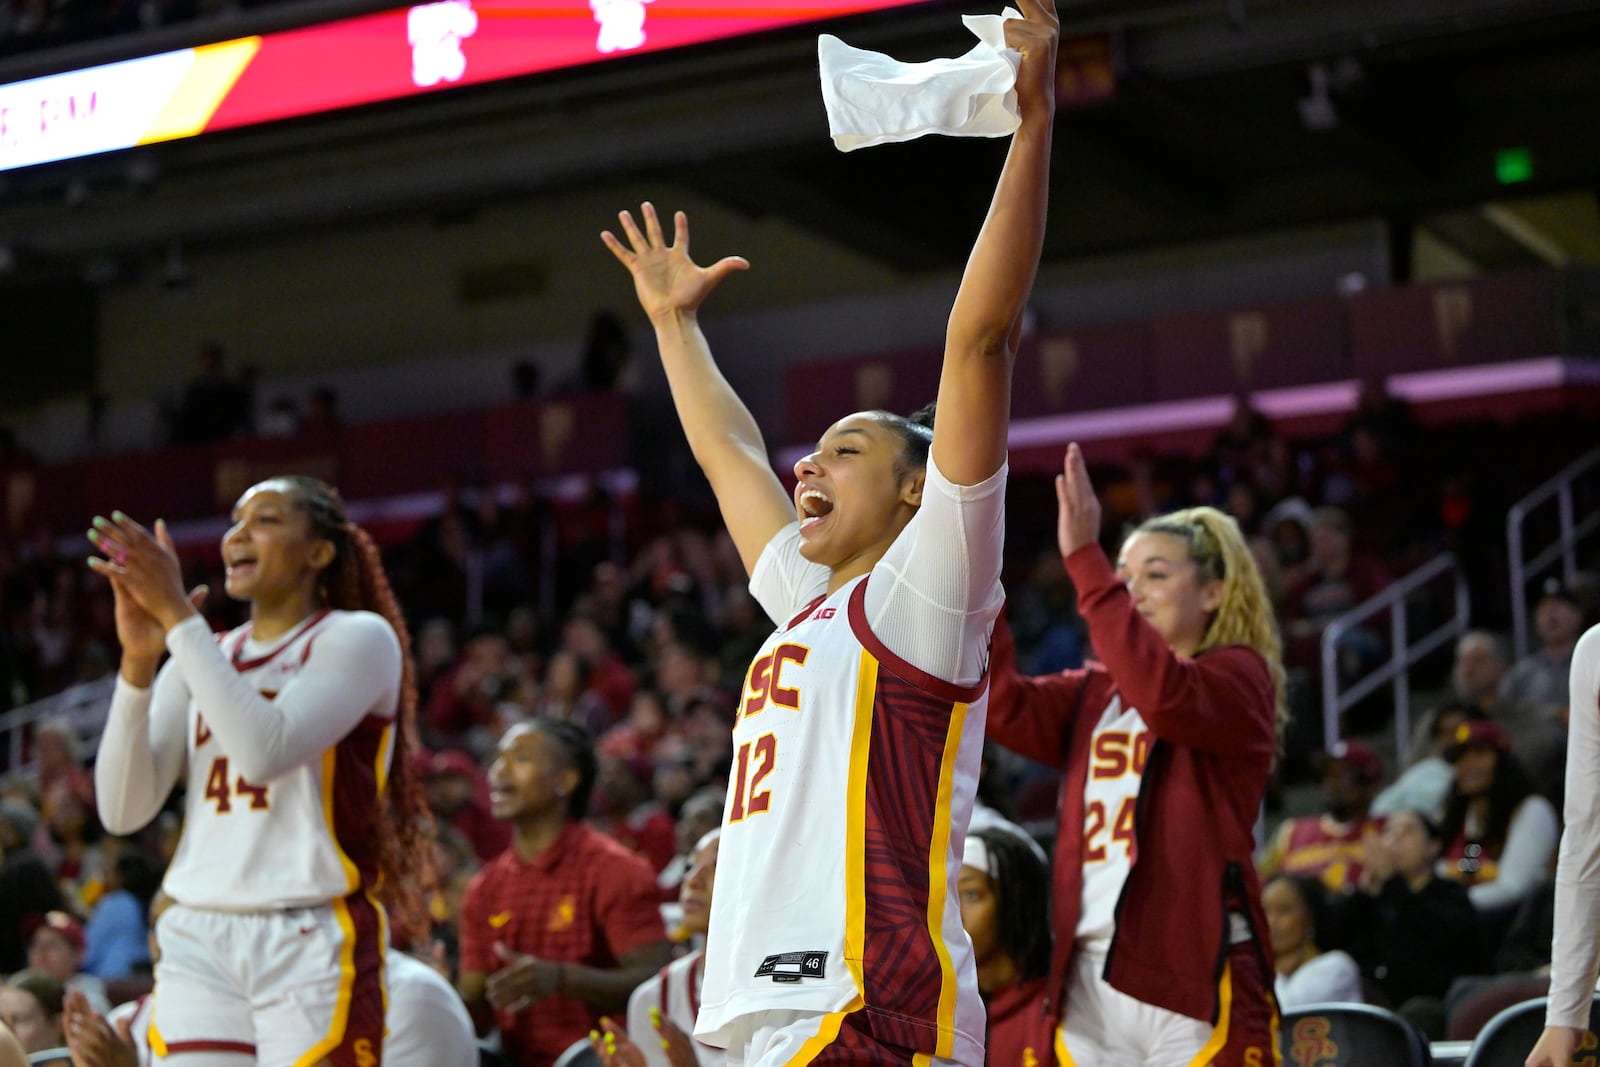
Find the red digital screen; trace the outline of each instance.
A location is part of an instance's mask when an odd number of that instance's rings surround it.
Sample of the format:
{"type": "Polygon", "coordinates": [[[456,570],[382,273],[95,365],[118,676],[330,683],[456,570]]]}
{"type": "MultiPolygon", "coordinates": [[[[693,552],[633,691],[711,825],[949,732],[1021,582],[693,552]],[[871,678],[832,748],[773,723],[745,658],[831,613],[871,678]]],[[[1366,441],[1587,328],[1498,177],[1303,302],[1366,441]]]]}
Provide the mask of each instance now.
{"type": "Polygon", "coordinates": [[[0,86],[0,171],[46,162],[405,97],[743,35],[768,29],[923,2],[919,0],[476,0],[439,0],[369,15],[165,53],[0,86]]]}

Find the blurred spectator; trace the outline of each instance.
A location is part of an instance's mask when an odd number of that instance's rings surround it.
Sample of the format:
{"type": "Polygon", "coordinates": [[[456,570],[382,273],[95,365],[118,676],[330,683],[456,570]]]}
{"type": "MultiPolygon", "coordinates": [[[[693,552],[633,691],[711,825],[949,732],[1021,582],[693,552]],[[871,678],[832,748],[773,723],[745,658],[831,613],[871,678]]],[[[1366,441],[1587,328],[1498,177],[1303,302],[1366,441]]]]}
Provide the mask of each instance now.
{"type": "Polygon", "coordinates": [[[1500,696],[1502,682],[1510,667],[1509,649],[1502,637],[1487,630],[1469,630],[1458,639],[1451,674],[1451,688],[1457,698],[1491,718],[1500,719],[1506,715],[1500,696]]]}
{"type": "Polygon", "coordinates": [[[1257,860],[1257,867],[1264,880],[1278,874],[1319,878],[1336,893],[1354,887],[1361,875],[1363,859],[1383,828],[1383,819],[1370,815],[1370,805],[1383,780],[1382,761],[1370,747],[1358,741],[1341,741],[1319,760],[1325,812],[1286,820],[1257,860]]]}
{"type": "Polygon", "coordinates": [[[103,889],[107,868],[107,855],[101,844],[102,831],[92,797],[85,799],[64,779],[57,779],[45,793],[42,812],[55,857],[55,875],[69,904],[74,909],[85,913],[93,906],[103,889]]]}
{"type": "Polygon", "coordinates": [[[1343,923],[1350,934],[1350,951],[1367,978],[1385,993],[1391,1005],[1436,1040],[1443,1038],[1445,1022],[1443,997],[1457,976],[1474,972],[1478,963],[1475,912],[1462,885],[1438,877],[1435,868],[1444,844],[1438,824],[1420,811],[1400,811],[1391,816],[1369,855],[1356,890],[1344,903],[1343,923]]]}
{"type": "Polygon", "coordinates": [[[601,695],[611,707],[614,715],[621,716],[629,711],[629,705],[638,684],[636,675],[612,648],[604,632],[594,619],[579,614],[568,619],[563,628],[562,647],[576,655],[588,671],[588,687],[601,695]]]}
{"type": "MultiPolygon", "coordinates": [[[[676,854],[658,874],[657,883],[665,900],[678,899],[678,891],[691,864],[695,844],[706,834],[720,826],[725,805],[725,794],[720,787],[707,786],[694,793],[683,803],[678,812],[675,830],[676,854]]],[[[676,940],[683,940],[683,932],[669,923],[669,931],[676,940]]]]}
{"type": "MultiPolygon", "coordinates": [[[[1320,671],[1322,632],[1329,622],[1379,593],[1391,581],[1387,570],[1376,559],[1353,551],[1351,522],[1347,513],[1335,507],[1318,507],[1311,519],[1309,569],[1289,591],[1285,602],[1286,664],[1320,671]]],[[[1385,641],[1377,631],[1365,626],[1345,631],[1339,647],[1340,674],[1347,679],[1354,678],[1377,663],[1384,655],[1385,641]]]]}
{"type": "Polygon", "coordinates": [[[1556,781],[1564,773],[1569,702],[1568,683],[1573,651],[1585,625],[1582,602],[1574,589],[1554,577],[1544,582],[1532,616],[1539,646],[1514,663],[1501,680],[1502,723],[1513,738],[1513,749],[1538,782],[1556,781]]]}
{"type": "Polygon", "coordinates": [[[170,418],[170,434],[173,442],[179,444],[196,444],[227,440],[249,427],[251,414],[249,394],[245,384],[226,375],[224,351],[219,341],[208,339],[200,343],[197,358],[197,374],[186,386],[182,397],[170,418]]]}
{"type": "Polygon", "coordinates": [[[594,827],[645,858],[649,862],[654,876],[664,870],[676,853],[676,838],[673,818],[652,795],[645,783],[629,763],[614,756],[600,754],[598,761],[596,791],[590,821],[594,827]]]}
{"type": "Polygon", "coordinates": [[[307,433],[325,432],[336,429],[342,425],[342,418],[339,408],[339,396],[337,390],[328,386],[320,386],[311,390],[308,395],[306,407],[300,422],[300,431],[307,433]]]}
{"type": "Polygon", "coordinates": [[[23,932],[28,941],[28,966],[49,975],[69,989],[74,989],[84,993],[97,1013],[103,1014],[111,1008],[104,984],[100,978],[84,972],[83,963],[87,945],[84,927],[77,918],[63,911],[52,911],[42,915],[33,916],[24,922],[23,932]]]}
{"type": "MultiPolygon", "coordinates": [[[[68,719],[60,715],[49,715],[38,720],[34,727],[33,735],[36,781],[41,796],[48,798],[51,789],[59,783],[65,784],[73,795],[92,809],[94,802],[93,777],[83,765],[81,742],[76,729],[68,719]]],[[[47,800],[42,814],[48,819],[50,813],[47,800]]]]}
{"type": "Polygon", "coordinates": [[[1466,721],[1485,717],[1481,712],[1458,701],[1450,701],[1426,713],[1418,722],[1411,744],[1412,763],[1392,784],[1384,788],[1373,801],[1370,810],[1374,816],[1386,816],[1399,811],[1412,810],[1423,812],[1436,821],[1441,816],[1455,776],[1454,768],[1443,754],[1454,742],[1457,729],[1466,721]]]}
{"type": "Polygon", "coordinates": [[[972,944],[979,989],[987,1011],[986,1058],[992,1064],[1032,1064],[1049,1067],[1055,1063],[1055,1036],[1047,989],[1052,945],[1050,921],[1050,874],[1044,854],[1021,828],[998,820],[968,835],[957,885],[962,923],[972,944]]]}
{"type": "Polygon", "coordinates": [[[1447,1040],[1470,1041],[1495,1014],[1507,1007],[1546,995],[1550,990],[1554,921],[1555,883],[1552,878],[1538,885],[1517,908],[1494,955],[1490,974],[1465,975],[1452,983],[1446,995],[1447,1040]]]}
{"type": "Polygon", "coordinates": [[[1262,532],[1274,547],[1287,593],[1300,585],[1310,565],[1310,534],[1312,510],[1304,499],[1295,496],[1283,499],[1268,511],[1262,522],[1262,532]]]}
{"type": "Polygon", "coordinates": [[[62,1025],[64,987],[58,979],[36,969],[26,969],[12,975],[0,989],[0,1020],[10,1028],[31,1058],[37,1053],[64,1047],[65,1041],[62,1025]]]}
{"type": "Polygon", "coordinates": [[[479,862],[487,862],[503,852],[511,841],[511,827],[491,814],[486,778],[472,757],[460,750],[445,750],[433,753],[419,752],[415,755],[417,776],[424,786],[428,806],[435,818],[464,836],[479,862]]]}
{"type": "Polygon", "coordinates": [[[285,396],[277,396],[269,403],[259,423],[259,433],[264,438],[288,438],[296,436],[301,431],[301,421],[299,411],[292,398],[285,396]]]}
{"type": "Polygon", "coordinates": [[[492,726],[496,705],[508,696],[515,683],[509,646],[496,624],[486,622],[475,629],[466,639],[456,663],[436,679],[422,715],[430,742],[441,747],[463,748],[480,754],[492,746],[492,726]]]}
{"type": "Polygon", "coordinates": [[[713,828],[696,840],[678,898],[682,939],[692,941],[694,947],[638,986],[630,996],[627,1011],[627,1035],[640,1051],[647,1067],[669,1067],[675,1061],[667,1045],[677,1045],[690,1052],[700,1067],[718,1067],[728,1061],[726,1051],[691,1040],[698,1010],[703,979],[704,938],[712,905],[720,829],[713,828]]]}
{"type": "Polygon", "coordinates": [[[1291,1011],[1306,1004],[1332,1002],[1363,1003],[1360,969],[1354,960],[1342,950],[1325,951],[1317,938],[1331,936],[1335,920],[1322,882],[1313,877],[1280,875],[1267,881],[1262,890],[1262,901],[1277,972],[1275,991],[1280,1010],[1291,1011]]]}
{"type": "Polygon", "coordinates": [[[23,922],[28,916],[62,909],[63,901],[61,891],[49,869],[30,843],[39,818],[34,808],[19,798],[12,797],[0,802],[0,876],[0,974],[15,971],[25,966],[25,938],[22,931],[23,922]]]}
{"type": "Polygon", "coordinates": [[[610,706],[600,694],[588,687],[588,670],[575,654],[566,650],[556,650],[545,664],[545,675],[532,709],[536,714],[572,722],[586,730],[592,737],[600,737],[617,719],[610,706]]]}
{"type": "Polygon", "coordinates": [[[134,846],[120,853],[108,872],[105,892],[95,905],[84,931],[87,946],[82,965],[84,971],[106,981],[149,970],[152,961],[146,915],[160,883],[162,872],[147,855],[134,846]]]}
{"type": "Polygon", "coordinates": [[[1500,913],[1504,917],[1550,875],[1559,836],[1559,821],[1549,800],[1534,791],[1525,770],[1511,751],[1510,738],[1500,726],[1486,719],[1462,723],[1444,756],[1454,764],[1455,778],[1441,822],[1446,845],[1441,862],[1441,873],[1468,886],[1469,897],[1479,913],[1500,913]]]}
{"type": "Polygon", "coordinates": [[[623,387],[631,365],[632,349],[626,328],[620,317],[607,309],[594,314],[590,321],[580,361],[580,372],[577,386],[582,390],[607,391],[623,387]]]}

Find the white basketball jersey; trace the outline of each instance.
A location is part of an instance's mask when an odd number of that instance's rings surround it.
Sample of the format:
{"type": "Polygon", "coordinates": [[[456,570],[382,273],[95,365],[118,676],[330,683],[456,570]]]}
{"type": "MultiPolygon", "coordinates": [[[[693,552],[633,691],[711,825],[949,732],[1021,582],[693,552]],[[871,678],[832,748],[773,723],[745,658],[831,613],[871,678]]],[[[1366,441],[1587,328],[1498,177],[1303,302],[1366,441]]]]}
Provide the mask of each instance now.
{"type": "Polygon", "coordinates": [[[1120,694],[1113,693],[1094,730],[1084,791],[1085,809],[1081,856],[1083,874],[1080,916],[1076,932],[1077,943],[1098,943],[1108,946],[1115,929],[1115,908],[1135,857],[1134,825],[1139,790],[1153,737],[1136,708],[1124,708],[1120,694]]]}
{"type": "Polygon", "coordinates": [[[734,760],[720,843],[697,1038],[725,1047],[730,1024],[747,1013],[773,1009],[825,1012],[864,1010],[878,1039],[965,1064],[982,1064],[985,1019],[968,938],[962,927],[955,886],[976,785],[984,734],[987,679],[968,689],[931,677],[895,656],[869,631],[863,609],[866,579],[858,579],[802,610],[768,639],[748,672],[733,736],[734,760]]]}
{"type": "MultiPolygon", "coordinates": [[[[205,710],[191,701],[187,716],[187,787],[184,831],[163,886],[175,900],[192,907],[229,911],[269,910],[325,903],[377,882],[377,866],[370,818],[386,780],[392,751],[394,717],[369,715],[317,760],[301,765],[268,783],[250,783],[230,767],[229,757],[205,723],[205,710]]],[[[314,616],[279,643],[251,658],[246,655],[249,625],[221,635],[218,642],[231,663],[270,701],[312,656],[317,638],[349,613],[329,610],[314,616]]]]}

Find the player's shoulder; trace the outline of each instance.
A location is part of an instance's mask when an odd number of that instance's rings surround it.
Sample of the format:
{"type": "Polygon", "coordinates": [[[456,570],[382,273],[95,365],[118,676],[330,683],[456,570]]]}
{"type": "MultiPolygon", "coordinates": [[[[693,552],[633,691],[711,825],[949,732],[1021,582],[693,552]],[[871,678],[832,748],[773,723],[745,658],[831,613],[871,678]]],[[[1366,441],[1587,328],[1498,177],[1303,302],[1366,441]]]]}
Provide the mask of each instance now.
{"type": "Polygon", "coordinates": [[[1574,663],[1583,662],[1592,674],[1600,674],[1600,624],[1591,627],[1582,634],[1576,643],[1573,656],[1574,663]]]}

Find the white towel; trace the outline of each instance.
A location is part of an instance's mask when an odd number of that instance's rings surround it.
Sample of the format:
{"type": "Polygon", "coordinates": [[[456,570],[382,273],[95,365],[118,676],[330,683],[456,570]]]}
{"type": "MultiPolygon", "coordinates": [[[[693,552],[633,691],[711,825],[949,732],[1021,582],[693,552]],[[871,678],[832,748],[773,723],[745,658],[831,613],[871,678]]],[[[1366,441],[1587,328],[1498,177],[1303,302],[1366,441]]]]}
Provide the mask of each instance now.
{"type": "Polygon", "coordinates": [[[927,134],[1000,137],[1013,133],[1020,122],[1014,87],[1021,53],[1005,47],[1003,20],[1023,16],[1009,7],[1000,15],[962,15],[962,22],[981,42],[960,58],[905,64],[882,54],[855,48],[828,34],[819,35],[818,50],[823,97],[834,142],[841,151],[912,139],[927,134]]]}

